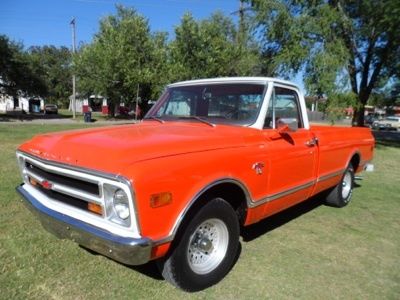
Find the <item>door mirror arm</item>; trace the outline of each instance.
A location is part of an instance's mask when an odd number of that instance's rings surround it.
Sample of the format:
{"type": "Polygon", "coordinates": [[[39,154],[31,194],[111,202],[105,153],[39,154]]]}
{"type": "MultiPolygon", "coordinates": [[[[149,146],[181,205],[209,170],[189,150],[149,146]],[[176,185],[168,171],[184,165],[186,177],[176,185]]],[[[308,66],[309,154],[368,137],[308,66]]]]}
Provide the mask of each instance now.
{"type": "Polygon", "coordinates": [[[269,139],[275,140],[279,139],[286,135],[287,135],[291,132],[296,132],[298,129],[298,122],[296,118],[282,118],[278,120],[277,119],[276,125],[277,123],[277,129],[273,131],[273,133],[267,137],[271,138],[269,139]]]}
{"type": "Polygon", "coordinates": [[[297,118],[280,118],[277,122],[277,128],[279,133],[282,134],[290,132],[296,132],[298,129],[298,122],[297,118]]]}

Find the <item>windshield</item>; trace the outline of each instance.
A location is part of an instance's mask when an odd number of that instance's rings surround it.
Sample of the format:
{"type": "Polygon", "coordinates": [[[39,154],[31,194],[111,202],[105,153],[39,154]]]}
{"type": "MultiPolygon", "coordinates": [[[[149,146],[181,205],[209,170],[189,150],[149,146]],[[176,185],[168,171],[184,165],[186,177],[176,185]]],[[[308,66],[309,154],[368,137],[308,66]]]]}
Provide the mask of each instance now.
{"type": "Polygon", "coordinates": [[[167,89],[155,106],[149,112],[145,118],[156,118],[163,121],[185,119],[197,120],[192,117],[197,117],[212,123],[219,123],[241,125],[251,125],[256,121],[262,102],[264,95],[265,85],[259,84],[249,84],[212,84],[172,87],[167,89]]]}

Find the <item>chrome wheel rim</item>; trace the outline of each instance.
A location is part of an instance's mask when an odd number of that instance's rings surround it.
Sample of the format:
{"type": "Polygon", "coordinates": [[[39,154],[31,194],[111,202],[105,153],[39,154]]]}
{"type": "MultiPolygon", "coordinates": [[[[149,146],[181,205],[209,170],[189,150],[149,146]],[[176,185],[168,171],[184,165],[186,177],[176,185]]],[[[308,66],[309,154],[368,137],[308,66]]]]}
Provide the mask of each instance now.
{"type": "Polygon", "coordinates": [[[189,242],[187,252],[187,257],[189,265],[193,272],[200,274],[207,274],[217,268],[224,258],[227,252],[229,240],[229,233],[226,224],[218,219],[208,219],[199,225],[191,236],[189,242]]]}
{"type": "Polygon", "coordinates": [[[343,200],[347,202],[352,189],[352,176],[350,172],[348,171],[347,171],[344,176],[342,183],[342,196],[343,200]]]}

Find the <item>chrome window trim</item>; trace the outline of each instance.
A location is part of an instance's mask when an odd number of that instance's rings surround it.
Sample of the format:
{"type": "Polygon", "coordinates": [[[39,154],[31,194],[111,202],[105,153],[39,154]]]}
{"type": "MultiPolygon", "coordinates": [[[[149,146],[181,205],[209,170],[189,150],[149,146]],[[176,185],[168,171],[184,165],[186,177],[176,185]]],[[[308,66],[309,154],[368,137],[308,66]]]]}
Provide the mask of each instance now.
{"type": "MultiPolygon", "coordinates": [[[[104,183],[112,185],[122,189],[127,193],[131,201],[129,200],[131,216],[131,223],[129,227],[117,224],[101,216],[91,216],[91,213],[70,206],[57,201],[57,205],[50,205],[52,200],[36,189],[29,184],[23,185],[24,189],[35,194],[38,199],[45,199],[46,206],[55,210],[61,213],[66,210],[76,218],[83,221],[87,221],[91,224],[109,231],[112,233],[122,236],[130,237],[134,236],[139,238],[141,235],[141,230],[137,208],[136,197],[132,182],[125,177],[118,175],[103,172],[90,169],[77,167],[62,163],[37,157],[23,151],[18,150],[16,153],[19,165],[21,164],[20,159],[38,165],[42,168],[58,174],[78,179],[84,181],[95,183],[104,183]]],[[[99,200],[105,212],[105,204],[102,200],[104,196],[100,187],[99,200]]],[[[84,192],[79,190],[80,193],[84,193],[84,200],[94,200],[95,196],[89,196],[84,192]]],[[[24,175],[26,171],[22,175],[25,183],[28,183],[24,175]]],[[[64,187],[56,184],[57,188],[64,187]]]]}
{"type": "Polygon", "coordinates": [[[297,101],[299,105],[298,109],[300,109],[300,116],[301,114],[303,128],[309,130],[310,128],[309,120],[308,119],[304,96],[300,90],[297,86],[289,85],[285,84],[287,83],[282,83],[278,81],[272,81],[273,87],[274,89],[275,87],[284,88],[293,91],[297,94],[297,101]]]}
{"type": "MultiPolygon", "coordinates": [[[[166,93],[170,93],[170,89],[189,86],[214,85],[235,85],[239,84],[254,85],[258,85],[263,86],[263,91],[261,97],[261,104],[257,112],[257,116],[254,118],[254,122],[247,124],[241,124],[219,123],[214,124],[207,121],[209,120],[202,120],[203,122],[205,121],[214,127],[218,125],[239,126],[253,128],[259,128],[260,119],[260,115],[263,115],[265,110],[265,101],[269,96],[270,87],[270,83],[264,79],[257,78],[255,79],[248,79],[236,80],[230,81],[225,79],[219,80],[197,80],[181,82],[168,85],[159,99],[163,99],[162,103],[158,101],[145,115],[144,119],[150,119],[155,116],[155,112],[159,110],[162,105],[166,100],[164,96],[166,93]]],[[[162,121],[167,121],[163,119],[159,119],[162,121]]]]}

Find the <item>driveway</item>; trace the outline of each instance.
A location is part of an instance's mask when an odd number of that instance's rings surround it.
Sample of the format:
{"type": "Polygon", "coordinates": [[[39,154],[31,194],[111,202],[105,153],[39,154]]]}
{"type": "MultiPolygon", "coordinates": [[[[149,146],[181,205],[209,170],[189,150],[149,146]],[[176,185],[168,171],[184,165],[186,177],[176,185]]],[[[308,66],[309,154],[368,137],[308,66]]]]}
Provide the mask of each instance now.
{"type": "MultiPolygon", "coordinates": [[[[71,116],[60,115],[36,114],[0,114],[0,124],[53,124],[82,124],[84,123],[81,116],[74,120],[71,116]]],[[[93,116],[91,123],[85,123],[88,124],[118,124],[135,123],[135,120],[129,119],[123,119],[103,120],[105,119],[96,120],[96,116],[93,116]]]]}
{"type": "Polygon", "coordinates": [[[372,132],[376,140],[379,141],[392,142],[390,143],[400,144],[400,131],[389,131],[381,130],[383,131],[373,130],[372,132]]]}

